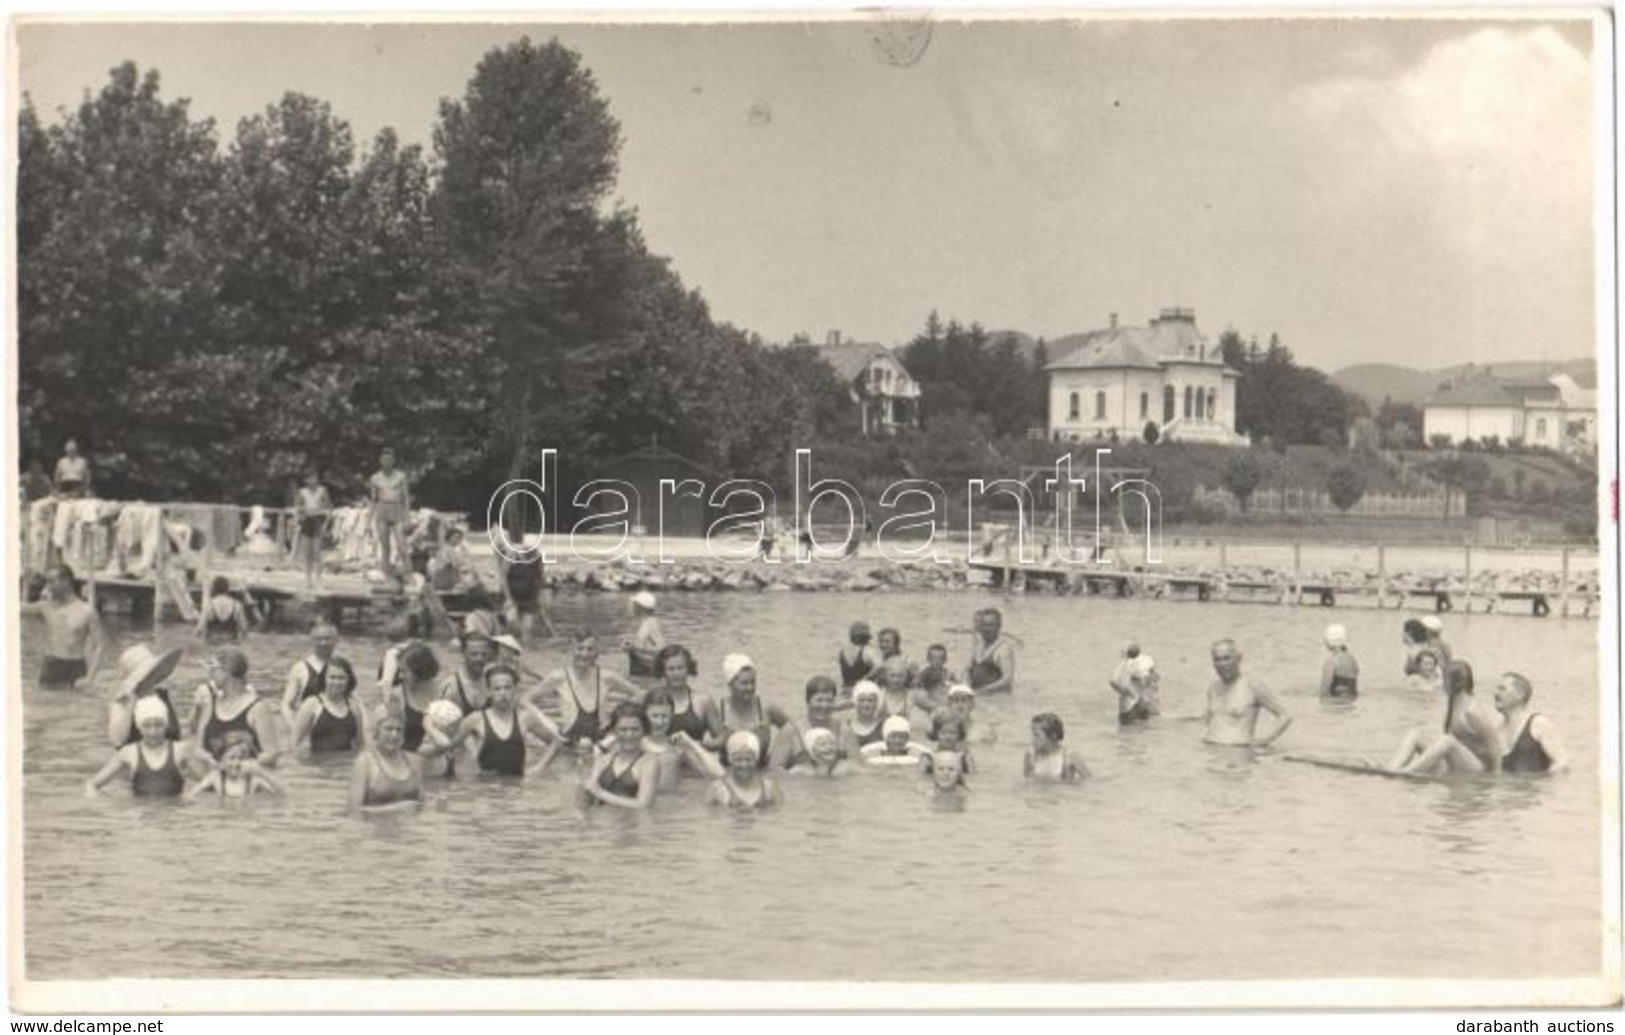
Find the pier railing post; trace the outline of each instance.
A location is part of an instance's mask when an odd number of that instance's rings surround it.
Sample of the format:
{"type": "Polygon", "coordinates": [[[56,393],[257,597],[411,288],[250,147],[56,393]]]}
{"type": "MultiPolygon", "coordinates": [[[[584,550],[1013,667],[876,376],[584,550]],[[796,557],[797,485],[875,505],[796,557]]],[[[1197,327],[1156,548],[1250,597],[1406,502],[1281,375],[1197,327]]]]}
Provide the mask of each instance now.
{"type": "Polygon", "coordinates": [[[1377,609],[1382,610],[1385,606],[1385,601],[1387,593],[1386,567],[1385,558],[1385,544],[1378,544],[1377,551],[1378,579],[1377,584],[1377,609]]]}
{"type": "Polygon", "coordinates": [[[1563,547],[1561,555],[1561,577],[1559,593],[1560,597],[1560,616],[1566,618],[1569,614],[1570,580],[1570,551],[1569,547],[1563,547]]]}
{"type": "Polygon", "coordinates": [[[1293,582],[1291,596],[1291,602],[1295,606],[1301,603],[1302,585],[1301,554],[1301,541],[1293,540],[1293,582]]]}
{"type": "Polygon", "coordinates": [[[152,630],[154,638],[158,636],[162,619],[164,584],[166,560],[168,552],[167,531],[164,511],[160,508],[158,515],[159,534],[157,555],[154,559],[153,570],[153,603],[152,630]]]}
{"type": "Polygon", "coordinates": [[[1464,546],[1464,601],[1463,605],[1464,613],[1470,614],[1472,610],[1473,595],[1472,572],[1472,547],[1470,543],[1464,546]]]}

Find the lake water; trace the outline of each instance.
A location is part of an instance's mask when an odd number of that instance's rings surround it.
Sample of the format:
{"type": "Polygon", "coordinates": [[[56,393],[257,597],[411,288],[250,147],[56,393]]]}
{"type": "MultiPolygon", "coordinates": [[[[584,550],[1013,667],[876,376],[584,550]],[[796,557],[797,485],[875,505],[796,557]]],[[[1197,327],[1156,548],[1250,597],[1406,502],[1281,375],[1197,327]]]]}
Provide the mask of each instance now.
{"type": "MultiPolygon", "coordinates": [[[[1279,750],[1388,753],[1411,724],[1439,724],[1442,700],[1402,688],[1398,612],[1092,598],[1008,597],[969,591],[937,594],[665,594],[661,616],[668,638],[689,644],[702,661],[701,687],[716,691],[722,654],[741,649],[757,660],[763,697],[800,715],[804,680],[829,671],[851,619],[899,628],[911,657],[940,639],[962,665],[972,610],[996,602],[1023,646],[1015,698],[983,698],[975,716],[999,738],[975,750],[979,771],[963,809],[949,810],[916,793],[912,778],[888,772],[820,782],[784,776],[785,807],[747,816],[707,809],[697,780],[647,814],[574,810],[563,769],[524,784],[433,783],[442,805],[414,814],[355,818],[343,807],[349,764],[283,763],[287,798],[244,802],[138,803],[115,785],[91,801],[81,787],[108,756],[102,697],[24,692],[25,957],[28,978],[483,977],[1119,982],[1299,978],[1552,978],[1594,976],[1601,968],[1597,628],[1592,622],[1496,615],[1448,616],[1448,641],[1487,685],[1509,667],[1536,680],[1536,710],[1553,717],[1575,757],[1576,772],[1557,779],[1410,784],[1283,763],[1279,750]],[[1271,755],[1202,746],[1199,723],[1173,721],[1120,733],[1106,680],[1125,641],[1136,640],[1159,662],[1167,714],[1200,712],[1211,640],[1236,636],[1249,671],[1279,693],[1298,721],[1271,755]],[[1078,787],[1024,787],[1020,769],[1031,715],[1055,710],[1099,778],[1078,787]],[[1315,693],[1325,621],[1344,622],[1363,668],[1362,695],[1352,707],[1323,706],[1315,693]]],[[[254,683],[274,688],[305,648],[303,636],[275,633],[249,640],[254,683]]],[[[621,599],[578,596],[557,600],[556,618],[608,632],[627,625],[621,599]]],[[[365,674],[374,671],[383,643],[355,634],[341,648],[365,674]]],[[[22,619],[24,684],[37,668],[37,619],[22,619]]],[[[173,681],[180,706],[202,670],[196,646],[173,681]]],[[[558,646],[527,657],[547,669],[564,656],[558,646]]],[[[151,629],[122,628],[118,648],[151,629]]],[[[187,631],[170,625],[163,642],[183,643],[187,631]]]]}

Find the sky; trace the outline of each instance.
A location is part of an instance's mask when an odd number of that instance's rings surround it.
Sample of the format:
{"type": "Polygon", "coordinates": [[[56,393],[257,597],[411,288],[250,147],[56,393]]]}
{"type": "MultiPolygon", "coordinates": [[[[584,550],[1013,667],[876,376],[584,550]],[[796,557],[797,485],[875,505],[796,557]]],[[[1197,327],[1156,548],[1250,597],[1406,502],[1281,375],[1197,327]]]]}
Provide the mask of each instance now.
{"type": "Polygon", "coordinates": [[[1592,355],[1597,348],[1593,24],[1552,16],[1544,20],[1086,18],[1040,21],[937,21],[912,65],[888,61],[869,21],[593,25],[510,21],[481,24],[25,24],[17,29],[19,85],[49,122],[101,85],[123,59],[160,71],[165,98],[185,98],[229,140],[238,122],[294,90],[328,101],[363,142],[384,126],[429,147],[441,99],[460,97],[481,56],[524,35],[556,38],[584,56],[624,133],[616,198],[637,210],[649,246],[708,300],[714,317],[780,342],[797,333],[904,344],[929,314],[1052,338],[1121,322],[1142,325],[1166,305],[1192,307],[1204,333],[1279,334],[1300,360],[1329,371],[1371,361],[1422,367],[1592,355]]]}

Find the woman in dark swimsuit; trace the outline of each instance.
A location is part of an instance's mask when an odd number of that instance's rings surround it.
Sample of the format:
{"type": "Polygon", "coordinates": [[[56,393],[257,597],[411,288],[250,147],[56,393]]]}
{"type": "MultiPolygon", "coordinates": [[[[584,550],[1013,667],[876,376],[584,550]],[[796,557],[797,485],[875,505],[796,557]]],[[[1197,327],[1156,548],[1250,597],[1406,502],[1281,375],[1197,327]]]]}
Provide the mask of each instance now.
{"type": "Polygon", "coordinates": [[[202,697],[198,704],[200,723],[197,733],[197,746],[219,761],[227,747],[226,734],[240,729],[253,737],[252,753],[261,766],[273,766],[282,749],[281,732],[269,708],[263,707],[256,691],[247,684],[248,659],[241,651],[229,648],[218,652],[211,665],[211,682],[217,691],[214,697],[202,697]]]}
{"type": "Polygon", "coordinates": [[[353,769],[349,793],[349,805],[358,808],[378,808],[420,803],[423,799],[421,761],[416,755],[403,750],[405,720],[399,708],[387,708],[375,723],[370,747],[358,755],[353,769]]]}
{"type": "Polygon", "coordinates": [[[224,576],[216,576],[210,583],[208,597],[200,609],[197,627],[197,633],[208,642],[218,642],[238,639],[248,634],[250,623],[247,611],[242,602],[230,594],[230,583],[224,576]]]}
{"type": "Polygon", "coordinates": [[[335,657],[328,663],[317,695],[304,700],[294,718],[292,740],[295,746],[306,745],[314,756],[350,752],[366,748],[364,722],[353,696],[356,680],[352,665],[343,657],[335,657]]]}
{"type": "Polygon", "coordinates": [[[499,663],[488,666],[483,673],[488,699],[486,708],[466,714],[450,734],[429,724],[426,748],[432,747],[436,753],[452,752],[458,745],[470,742],[480,772],[487,775],[519,777],[544,768],[561,744],[560,730],[533,705],[518,700],[519,673],[514,667],[499,663]],[[527,731],[550,744],[537,765],[527,771],[527,731]]]}
{"type": "Polygon", "coordinates": [[[179,797],[184,789],[186,767],[191,767],[195,772],[206,773],[212,768],[211,760],[199,756],[195,748],[188,743],[169,739],[170,714],[162,701],[152,696],[138,698],[134,706],[134,721],[139,731],[139,741],[118,748],[103,767],[86,785],[86,794],[94,798],[102,787],[123,772],[130,773],[132,795],[139,797],[179,797]]]}
{"type": "Polygon", "coordinates": [[[1569,768],[1567,754],[1549,720],[1539,714],[1528,711],[1533,687],[1521,674],[1508,672],[1503,675],[1495,688],[1494,701],[1496,709],[1503,717],[1503,741],[1507,752],[1501,756],[1500,768],[1503,772],[1519,774],[1537,774],[1563,772],[1569,768]]]}
{"type": "Polygon", "coordinates": [[[615,706],[608,725],[615,737],[615,748],[599,755],[581,784],[577,799],[583,807],[601,803],[629,809],[648,809],[653,802],[658,791],[659,777],[656,758],[644,750],[643,740],[649,731],[648,720],[641,709],[629,701],[615,706]]]}
{"type": "Polygon", "coordinates": [[[719,701],[714,717],[715,721],[704,743],[708,749],[723,751],[722,764],[728,764],[725,752],[727,740],[734,732],[747,731],[753,733],[762,749],[756,762],[760,768],[767,768],[776,758],[773,749],[779,745],[774,728],[789,724],[789,717],[780,710],[765,704],[757,694],[757,673],[751,658],[742,654],[729,654],[722,662],[723,675],[727,686],[727,695],[719,701]]]}
{"type": "Polygon", "coordinates": [[[674,709],[670,729],[671,734],[682,732],[697,740],[702,740],[709,728],[708,716],[716,706],[707,695],[693,689],[690,683],[691,678],[698,673],[698,667],[691,653],[682,645],[670,644],[661,649],[655,660],[655,671],[664,679],[660,688],[670,695],[674,709]]]}

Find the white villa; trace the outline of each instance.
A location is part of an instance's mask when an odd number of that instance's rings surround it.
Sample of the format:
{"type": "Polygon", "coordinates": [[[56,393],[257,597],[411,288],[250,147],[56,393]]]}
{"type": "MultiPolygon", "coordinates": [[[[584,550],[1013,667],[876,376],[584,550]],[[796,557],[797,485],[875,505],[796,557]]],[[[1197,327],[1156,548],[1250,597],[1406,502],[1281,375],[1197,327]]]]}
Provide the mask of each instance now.
{"type": "Polygon", "coordinates": [[[918,426],[920,386],[890,349],[877,344],[842,342],[839,332],[831,332],[825,344],[814,346],[816,353],[835,370],[840,380],[849,387],[853,399],[860,405],[863,435],[893,435],[901,428],[918,426]]]}
{"type": "Polygon", "coordinates": [[[1568,374],[1557,374],[1542,380],[1500,380],[1487,370],[1471,370],[1456,382],[1440,390],[1423,404],[1424,438],[1431,443],[1439,435],[1453,444],[1492,436],[1502,442],[1540,446],[1567,453],[1589,453],[1596,448],[1597,407],[1595,390],[1582,389],[1568,374]]]}
{"type": "Polygon", "coordinates": [[[1046,366],[1049,382],[1049,438],[1078,441],[1113,438],[1140,438],[1148,422],[1156,424],[1161,440],[1243,445],[1248,441],[1236,431],[1236,383],[1241,374],[1223,364],[1216,345],[1205,338],[1196,326],[1193,309],[1164,308],[1148,327],[1120,327],[1114,313],[1107,328],[1059,339],[1050,347],[1055,358],[1046,366]]]}

